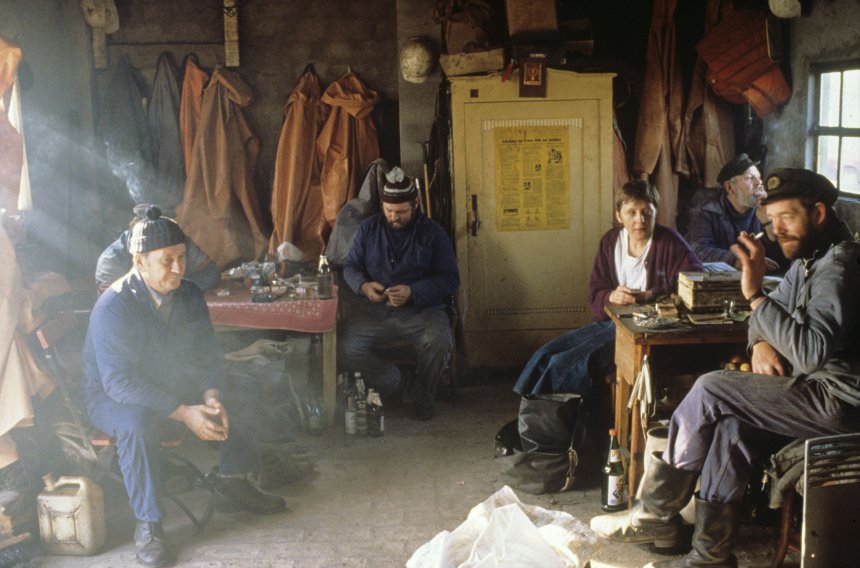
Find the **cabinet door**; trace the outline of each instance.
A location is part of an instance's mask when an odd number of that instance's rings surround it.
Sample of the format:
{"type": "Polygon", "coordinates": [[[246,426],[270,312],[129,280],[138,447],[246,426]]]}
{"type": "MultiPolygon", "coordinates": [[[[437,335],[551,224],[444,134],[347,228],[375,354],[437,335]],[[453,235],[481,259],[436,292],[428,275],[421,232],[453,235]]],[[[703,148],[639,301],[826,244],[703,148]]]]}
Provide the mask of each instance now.
{"type": "Polygon", "coordinates": [[[591,267],[600,236],[610,225],[603,172],[601,102],[596,99],[555,100],[529,99],[496,102],[485,100],[466,103],[462,113],[462,160],[455,167],[456,206],[465,206],[469,218],[481,220],[476,230],[472,221],[464,232],[458,231],[458,252],[463,280],[461,299],[466,360],[470,367],[520,366],[540,344],[564,332],[591,322],[592,314],[586,298],[591,267]]]}

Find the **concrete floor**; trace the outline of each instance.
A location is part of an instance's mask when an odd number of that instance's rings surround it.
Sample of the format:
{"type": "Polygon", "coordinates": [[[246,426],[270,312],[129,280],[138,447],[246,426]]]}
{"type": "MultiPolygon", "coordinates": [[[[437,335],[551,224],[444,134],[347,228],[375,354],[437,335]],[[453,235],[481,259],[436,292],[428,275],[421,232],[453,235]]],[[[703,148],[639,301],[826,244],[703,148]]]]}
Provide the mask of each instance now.
{"type": "MultiPolygon", "coordinates": [[[[519,399],[509,390],[514,378],[498,377],[475,386],[461,387],[458,402],[439,402],[439,415],[430,422],[411,421],[404,412],[390,411],[385,414],[385,435],[379,438],[346,436],[339,417],[333,429],[321,436],[296,433],[293,441],[306,447],[315,466],[314,474],[275,490],[287,499],[289,512],[269,517],[258,517],[247,514],[216,514],[204,532],[197,534],[189,520],[169,502],[166,528],[181,567],[356,567],[379,568],[403,566],[415,550],[443,530],[453,530],[465,519],[470,509],[503,486],[493,455],[493,437],[500,426],[515,416],[519,399]]],[[[102,554],[92,557],[41,556],[30,561],[25,567],[96,568],[136,566],[132,541],[133,517],[120,487],[106,487],[108,542],[102,554]]],[[[519,494],[523,502],[565,511],[586,522],[599,512],[599,484],[584,471],[574,491],[552,495],[519,494]]],[[[769,566],[775,542],[775,527],[743,526],[737,551],[741,565],[755,568],[769,566]]],[[[660,557],[641,547],[606,543],[591,563],[591,567],[638,567],[660,557]]],[[[195,441],[184,448],[201,467],[216,464],[216,450],[195,441]]],[[[192,505],[202,511],[204,492],[193,493],[192,505]]],[[[790,552],[785,566],[798,566],[797,555],[790,552]]],[[[601,456],[588,456],[591,464],[601,456]]]]}

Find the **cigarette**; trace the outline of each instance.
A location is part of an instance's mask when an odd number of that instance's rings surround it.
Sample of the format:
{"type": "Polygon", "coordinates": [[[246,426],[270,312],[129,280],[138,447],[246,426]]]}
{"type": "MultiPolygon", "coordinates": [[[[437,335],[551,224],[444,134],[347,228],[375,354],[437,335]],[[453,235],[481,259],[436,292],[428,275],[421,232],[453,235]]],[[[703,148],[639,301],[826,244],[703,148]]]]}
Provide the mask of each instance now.
{"type": "MultiPolygon", "coordinates": [[[[757,241],[762,239],[766,234],[766,230],[763,230],[759,232],[752,236],[752,239],[757,241]]],[[[765,229],[769,226],[773,224],[773,221],[768,221],[762,225],[762,228],[765,229]]]]}

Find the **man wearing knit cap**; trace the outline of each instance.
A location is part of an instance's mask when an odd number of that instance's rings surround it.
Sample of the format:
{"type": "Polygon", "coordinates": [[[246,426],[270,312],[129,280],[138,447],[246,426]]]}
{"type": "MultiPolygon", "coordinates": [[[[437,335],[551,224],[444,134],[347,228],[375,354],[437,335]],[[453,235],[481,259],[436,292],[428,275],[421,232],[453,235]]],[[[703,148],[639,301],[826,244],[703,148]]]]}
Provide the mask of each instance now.
{"type": "Polygon", "coordinates": [[[403,392],[404,402],[411,402],[414,419],[429,420],[435,415],[435,393],[438,380],[448,361],[453,345],[446,305],[447,299],[459,287],[459,273],[451,241],[440,226],[425,216],[418,208],[418,191],[415,179],[404,175],[400,168],[396,167],[389,172],[381,194],[382,212],[363,221],[355,238],[344,268],[344,278],[351,289],[360,296],[355,313],[346,322],[339,341],[340,367],[361,372],[365,381],[389,399],[403,388],[399,371],[395,365],[381,356],[379,350],[391,345],[408,343],[417,359],[415,380],[409,392],[403,392]]]}
{"type": "Polygon", "coordinates": [[[220,442],[220,466],[216,486],[216,505],[220,511],[245,510],[262,514],[280,512],[286,507],[281,497],[262,493],[246,479],[261,468],[261,454],[254,418],[255,397],[251,385],[242,384],[242,393],[225,392],[226,377],[222,354],[215,338],[201,289],[184,279],[186,236],[173,220],[162,216],[158,207],[150,206],[131,232],[127,247],[133,256],[133,270],[107,288],[94,306],[84,348],[85,375],[81,394],[92,425],[116,439],[118,460],[137,523],[135,533],[136,558],[143,566],[166,566],[173,558],[163,536],[159,444],[160,424],[166,420],[180,421],[202,440],[220,442]]]}
{"type": "MultiPolygon", "coordinates": [[[[128,249],[128,242],[131,235],[131,227],[145,217],[145,213],[153,204],[138,204],[133,209],[133,217],[128,230],[126,230],[100,254],[96,264],[95,277],[99,292],[103,291],[115,281],[124,276],[132,267],[132,256],[128,249]]],[[[186,269],[184,277],[197,285],[204,291],[215,287],[220,283],[221,277],[219,267],[200,249],[188,238],[186,242],[186,269]]]]}
{"type": "Polygon", "coordinates": [[[732,249],[742,263],[741,289],[751,306],[748,340],[753,372],[717,371],[701,376],[671,416],[666,451],[654,453],[641,485],[641,500],[629,511],[592,518],[591,528],[614,542],[649,543],[668,548],[682,545],[679,513],[694,493],[697,478],[702,484],[694,502],[696,519],[691,552],[684,557],[648,564],[655,567],[736,567],[738,562],[732,551],[739,529],[741,502],[754,461],[768,444],[781,441],[856,432],[860,429],[860,299],[860,245],[832,210],[839,193],[828,179],[809,170],[784,168],[773,171],[766,179],[766,211],[782,251],[793,262],[780,285],[768,295],[761,289],[766,269],[764,245],[744,231],[732,249]]]}
{"type": "Polygon", "coordinates": [[[782,254],[769,226],[765,226],[767,219],[763,202],[765,194],[757,161],[753,161],[746,153],[741,153],[725,164],[717,176],[717,180],[721,187],[719,197],[706,202],[702,206],[690,208],[687,231],[687,239],[696,254],[702,262],[724,262],[740,270],[741,264],[730,248],[736,241],[738,235],[742,232],[753,234],[766,230],[767,238],[763,240],[767,254],[765,262],[769,273],[782,273],[788,268],[789,263],[782,254]]]}

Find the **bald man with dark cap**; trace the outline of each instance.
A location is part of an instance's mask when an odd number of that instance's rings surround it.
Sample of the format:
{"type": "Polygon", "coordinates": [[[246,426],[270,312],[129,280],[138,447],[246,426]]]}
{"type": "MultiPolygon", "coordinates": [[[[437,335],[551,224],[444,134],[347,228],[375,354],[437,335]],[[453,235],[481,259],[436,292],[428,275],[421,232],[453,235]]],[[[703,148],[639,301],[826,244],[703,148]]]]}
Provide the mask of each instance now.
{"type": "Polygon", "coordinates": [[[354,311],[345,323],[339,339],[339,363],[342,368],[361,372],[366,382],[388,400],[404,387],[398,368],[380,354],[380,350],[394,344],[406,344],[417,360],[415,379],[409,392],[403,392],[405,402],[411,403],[414,418],[427,421],[435,415],[435,393],[439,378],[449,359],[453,344],[446,307],[447,299],[459,286],[459,273],[451,241],[440,226],[425,215],[418,207],[417,181],[395,166],[387,175],[381,196],[382,212],[363,221],[356,236],[344,267],[344,278],[350,288],[360,296],[354,311]]]}
{"type": "Polygon", "coordinates": [[[730,249],[741,232],[755,234],[765,230],[767,238],[764,242],[767,254],[765,262],[769,273],[783,273],[789,264],[779,249],[772,232],[766,225],[767,220],[763,202],[765,194],[758,162],[753,160],[745,153],[741,153],[727,162],[716,177],[721,189],[718,198],[707,201],[699,207],[691,208],[688,216],[687,239],[696,254],[702,262],[723,262],[740,270],[742,264],[730,249]]]}
{"type": "Polygon", "coordinates": [[[171,420],[183,423],[200,439],[220,443],[220,465],[216,485],[216,505],[220,511],[247,511],[266,515],[286,509],[283,498],[261,492],[248,480],[260,470],[262,460],[255,411],[260,399],[252,384],[243,384],[241,389],[228,389],[222,353],[215,337],[203,295],[198,287],[183,278],[186,262],[186,236],[175,221],[161,215],[160,209],[151,205],[132,229],[127,248],[133,256],[133,268],[127,275],[113,283],[100,297],[92,311],[84,349],[85,374],[81,393],[87,414],[92,424],[116,440],[118,461],[137,523],[134,535],[137,561],[146,567],[166,566],[174,559],[164,537],[159,433],[162,422],[171,420]]]}
{"type": "Polygon", "coordinates": [[[642,483],[641,498],[632,510],[592,518],[591,528],[614,542],[649,543],[666,548],[682,545],[679,512],[693,495],[697,479],[702,485],[695,497],[696,519],[691,551],[687,556],[648,564],[655,567],[737,567],[737,559],[732,553],[739,529],[741,502],[753,464],[766,446],[792,439],[851,433],[860,430],[860,260],[860,245],[832,210],[839,193],[827,178],[809,170],[785,168],[773,171],[765,180],[767,214],[784,255],[793,261],[781,284],[768,295],[762,289],[766,269],[764,245],[744,231],[732,249],[742,264],[742,292],[751,305],[748,340],[753,372],[716,371],[701,376],[671,416],[666,451],[654,453],[642,483]]]}

